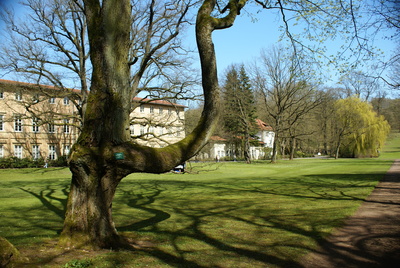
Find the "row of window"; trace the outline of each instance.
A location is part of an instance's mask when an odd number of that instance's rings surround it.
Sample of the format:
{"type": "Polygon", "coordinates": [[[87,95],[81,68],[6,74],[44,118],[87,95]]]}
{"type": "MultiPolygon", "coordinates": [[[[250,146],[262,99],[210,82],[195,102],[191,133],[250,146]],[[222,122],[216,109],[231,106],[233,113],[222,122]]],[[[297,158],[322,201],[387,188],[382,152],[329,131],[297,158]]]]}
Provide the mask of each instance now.
{"type": "MultiPolygon", "coordinates": [[[[18,101],[22,101],[22,93],[20,92],[16,92],[15,95],[15,100],[18,101]]],[[[63,104],[65,105],[69,105],[70,103],[70,101],[68,97],[64,97],[63,100],[63,104]]],[[[55,104],[56,102],[56,98],[54,97],[49,98],[49,104],[55,104]]],[[[33,96],[33,100],[34,102],[38,102],[39,100],[39,94],[37,94],[33,96]]],[[[4,99],[4,92],[0,91],[0,99],[4,99]]]]}
{"type": "MultiPolygon", "coordinates": [[[[181,135],[181,131],[177,130],[178,131],[173,132],[172,128],[167,129],[163,127],[146,126],[142,125],[140,127],[140,135],[144,135],[150,133],[161,135],[164,135],[168,133],[168,135],[172,135],[174,134],[178,137],[182,136],[181,135]]],[[[132,136],[136,135],[133,126],[131,126],[131,134],[132,136]]]]}
{"type": "MultiPolygon", "coordinates": [[[[149,108],[149,112],[152,114],[155,114],[155,110],[156,110],[154,106],[150,106],[149,108]]],[[[144,113],[145,111],[145,107],[146,106],[142,105],[141,104],[139,109],[141,113],[144,113]]],[[[164,113],[164,109],[163,107],[159,107],[158,110],[158,114],[162,114],[164,113]]],[[[168,115],[171,115],[173,110],[170,108],[168,108],[167,111],[168,115]]]]}
{"type": "MultiPolygon", "coordinates": [[[[14,115],[14,131],[17,132],[22,132],[23,130],[23,120],[21,116],[20,115],[16,115],[15,117],[14,115]]],[[[31,128],[32,126],[32,132],[36,132],[34,133],[40,132],[40,127],[38,118],[33,118],[31,128]]],[[[70,120],[65,118],[62,126],[64,134],[65,133],[70,133],[70,120]]],[[[56,131],[56,125],[52,124],[47,124],[47,132],[51,133],[55,133],[56,131]]],[[[4,131],[5,130],[5,126],[4,115],[0,115],[0,131],[4,131]]]]}
{"type": "MultiPolygon", "coordinates": [[[[21,158],[28,157],[28,156],[24,154],[24,147],[21,145],[14,145],[13,157],[21,158]]],[[[43,158],[39,145],[32,145],[32,150],[30,154],[28,155],[30,156],[34,159],[38,159],[43,158]]],[[[47,159],[49,160],[53,160],[57,159],[57,146],[55,145],[49,145],[47,159]]],[[[70,151],[71,146],[69,145],[65,145],[63,149],[63,153],[64,155],[68,155],[70,151]]],[[[5,155],[5,146],[1,144],[0,145],[0,158],[3,158],[5,155]]]]}

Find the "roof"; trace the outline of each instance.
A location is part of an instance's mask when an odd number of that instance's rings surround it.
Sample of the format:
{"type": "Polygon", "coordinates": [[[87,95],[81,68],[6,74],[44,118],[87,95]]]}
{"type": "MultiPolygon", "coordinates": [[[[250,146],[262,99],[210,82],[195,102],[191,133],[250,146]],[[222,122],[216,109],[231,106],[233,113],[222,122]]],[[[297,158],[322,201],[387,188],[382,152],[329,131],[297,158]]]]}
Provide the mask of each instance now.
{"type": "MultiPolygon", "coordinates": [[[[5,85],[12,86],[16,86],[26,88],[38,88],[52,90],[58,90],[60,89],[54,86],[32,83],[22,82],[10,80],[0,79],[0,84],[5,85]]],[[[79,93],[80,91],[81,90],[66,88],[69,90],[74,92],[75,93],[79,93]]]]}
{"type": "MultiPolygon", "coordinates": [[[[0,85],[12,86],[12,87],[16,86],[26,88],[38,88],[52,90],[58,90],[60,89],[54,86],[37,84],[24,82],[14,81],[10,80],[0,79],[0,85]]],[[[183,108],[187,108],[187,106],[174,103],[171,102],[166,100],[154,100],[146,98],[134,97],[134,101],[141,103],[147,103],[166,106],[170,106],[183,108]]],[[[68,88],[68,90],[72,91],[75,93],[80,93],[80,90],[76,89],[72,89],[68,88]]]]}
{"type": "Polygon", "coordinates": [[[224,141],[222,142],[226,141],[227,141],[227,140],[218,136],[211,136],[209,140],[214,141],[224,141]]]}
{"type": "Polygon", "coordinates": [[[134,101],[145,104],[152,104],[166,106],[171,106],[176,107],[187,108],[187,106],[178,104],[165,100],[159,100],[161,99],[156,100],[145,98],[138,97],[134,97],[134,101]]]}
{"type": "Polygon", "coordinates": [[[273,128],[271,126],[259,119],[254,120],[256,121],[256,124],[260,130],[265,131],[273,131],[273,128]]]}

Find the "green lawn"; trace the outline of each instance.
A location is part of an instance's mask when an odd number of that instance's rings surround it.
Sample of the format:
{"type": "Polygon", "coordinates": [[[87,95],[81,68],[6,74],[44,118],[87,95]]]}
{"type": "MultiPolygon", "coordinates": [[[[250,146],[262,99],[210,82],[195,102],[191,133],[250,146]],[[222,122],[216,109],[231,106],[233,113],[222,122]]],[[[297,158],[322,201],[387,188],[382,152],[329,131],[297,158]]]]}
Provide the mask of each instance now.
{"type": "MultiPolygon", "coordinates": [[[[135,251],[107,252],[91,257],[91,267],[195,267],[298,267],[295,261],[313,248],[348,216],[353,213],[389,168],[393,159],[400,158],[400,137],[397,133],[389,142],[379,159],[309,159],[290,161],[281,160],[277,165],[262,162],[249,165],[242,163],[229,163],[211,164],[201,167],[193,166],[194,170],[203,170],[197,174],[134,174],[121,181],[114,203],[114,216],[118,231],[137,240],[139,249],[135,251]]],[[[64,209],[71,175],[67,169],[24,169],[20,170],[0,170],[0,234],[18,247],[23,254],[25,248],[56,239],[62,228],[64,209]]]]}

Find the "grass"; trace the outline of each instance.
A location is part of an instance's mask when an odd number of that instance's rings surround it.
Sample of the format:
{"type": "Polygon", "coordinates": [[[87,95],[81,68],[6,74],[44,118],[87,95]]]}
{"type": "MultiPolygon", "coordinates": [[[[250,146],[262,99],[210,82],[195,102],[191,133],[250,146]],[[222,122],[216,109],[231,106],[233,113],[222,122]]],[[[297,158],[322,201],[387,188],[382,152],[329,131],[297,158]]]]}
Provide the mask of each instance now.
{"type": "Polygon", "coordinates": [[[43,252],[42,256],[30,261],[32,267],[146,267],[247,267],[298,267],[297,260],[314,248],[336,227],[340,226],[345,218],[353,213],[389,168],[393,160],[400,157],[400,136],[397,132],[389,141],[381,157],[377,159],[307,159],[291,161],[281,161],[277,164],[261,162],[250,165],[239,163],[210,164],[200,174],[131,174],[120,183],[114,202],[114,216],[117,228],[123,235],[136,239],[138,251],[104,251],[94,254],[81,251],[69,254],[51,250],[62,228],[64,211],[71,176],[67,169],[44,169],[0,170],[0,234],[18,247],[21,252],[43,252]]]}

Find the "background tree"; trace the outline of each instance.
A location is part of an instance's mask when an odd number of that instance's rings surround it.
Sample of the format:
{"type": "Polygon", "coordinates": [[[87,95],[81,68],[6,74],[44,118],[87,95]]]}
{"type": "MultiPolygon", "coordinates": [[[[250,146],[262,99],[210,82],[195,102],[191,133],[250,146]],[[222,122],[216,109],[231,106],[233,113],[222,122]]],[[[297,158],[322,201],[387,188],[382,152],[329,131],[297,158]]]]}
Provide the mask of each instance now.
{"type": "Polygon", "coordinates": [[[373,110],[371,105],[356,97],[349,97],[351,98],[341,99],[336,101],[334,107],[335,107],[336,131],[336,150],[335,159],[340,155],[349,157],[378,156],[379,150],[383,144],[390,130],[390,126],[382,116],[378,116],[373,110]]]}
{"type": "Polygon", "coordinates": [[[275,136],[271,162],[276,162],[277,158],[278,149],[283,143],[284,138],[291,138],[293,147],[295,146],[294,138],[299,135],[294,128],[300,120],[309,112],[320,104],[321,100],[321,96],[312,85],[306,82],[305,70],[302,69],[300,63],[297,59],[297,55],[284,55],[283,50],[275,47],[268,51],[263,51],[260,58],[261,66],[254,66],[254,75],[255,85],[259,94],[264,107],[260,108],[266,113],[267,121],[274,128],[275,136]],[[290,130],[291,131],[288,137],[283,136],[290,130]]]}
{"type": "Polygon", "coordinates": [[[378,81],[372,78],[360,71],[352,71],[342,76],[340,80],[340,84],[344,85],[347,95],[346,97],[350,97],[354,95],[366,101],[370,100],[374,95],[378,93],[379,89],[378,81]]]}
{"type": "Polygon", "coordinates": [[[250,80],[245,71],[244,65],[239,66],[232,65],[227,71],[225,81],[223,87],[223,113],[222,118],[225,129],[229,136],[231,143],[235,144],[235,148],[233,148],[234,154],[239,157],[243,157],[247,163],[251,163],[250,146],[251,138],[255,136],[256,131],[255,127],[256,109],[254,98],[254,94],[251,87],[250,80]]]}
{"type": "MultiPolygon", "coordinates": [[[[1,44],[0,55],[0,67],[11,72],[17,73],[28,81],[40,85],[54,85],[60,94],[68,96],[75,104],[79,112],[80,118],[82,118],[88,93],[90,72],[89,51],[87,40],[87,21],[81,5],[77,2],[64,0],[54,1],[46,1],[30,0],[22,3],[32,19],[17,19],[12,10],[3,9],[1,15],[7,27],[7,34],[1,38],[8,41],[1,44]],[[70,89],[72,87],[80,89],[79,93],[70,89]]],[[[38,93],[48,98],[55,97],[54,93],[45,89],[38,93]]]]}
{"type": "MultiPolygon", "coordinates": [[[[385,31],[391,32],[384,37],[395,42],[396,42],[399,47],[400,43],[400,0],[390,0],[384,1],[374,0],[366,2],[368,12],[371,18],[368,22],[367,27],[374,29],[374,32],[377,33],[385,31]]],[[[399,72],[400,54],[398,49],[393,52],[390,58],[381,64],[378,69],[379,71],[378,75],[375,75],[374,78],[380,78],[388,85],[394,89],[400,89],[399,72]],[[387,74],[383,74],[385,70],[387,70],[387,74]]]]}
{"type": "Polygon", "coordinates": [[[395,130],[400,131],[400,100],[399,98],[393,99],[387,98],[381,97],[383,98],[375,98],[371,100],[371,103],[374,109],[377,113],[378,115],[382,115],[388,122],[391,127],[392,130],[395,130]]]}
{"type": "Polygon", "coordinates": [[[316,150],[321,153],[327,155],[331,155],[334,144],[333,126],[335,121],[334,113],[335,109],[334,105],[335,101],[339,98],[338,89],[336,88],[325,88],[321,90],[322,98],[321,103],[313,112],[316,122],[315,133],[314,137],[318,143],[316,150]]]}
{"type": "MultiPolygon", "coordinates": [[[[0,66],[4,69],[23,76],[25,80],[40,85],[54,85],[62,95],[69,95],[79,112],[79,128],[86,106],[92,70],[92,64],[89,60],[89,48],[87,28],[87,22],[82,1],[56,0],[30,0],[22,2],[32,20],[18,20],[11,10],[3,10],[2,15],[7,27],[7,34],[3,38],[9,40],[1,44],[0,55],[0,66]],[[78,92],[70,89],[72,88],[81,90],[78,92]]],[[[190,62],[187,50],[182,46],[182,41],[178,36],[181,31],[185,29],[192,17],[187,14],[193,3],[189,0],[182,0],[173,2],[149,1],[131,1],[132,8],[131,27],[131,39],[129,53],[130,75],[130,85],[137,94],[155,99],[165,99],[173,101],[180,99],[194,98],[197,93],[193,91],[194,86],[199,84],[197,77],[191,75],[192,71],[189,66],[190,62]]],[[[54,96],[54,92],[43,90],[40,94],[49,98],[54,96]]]]}

